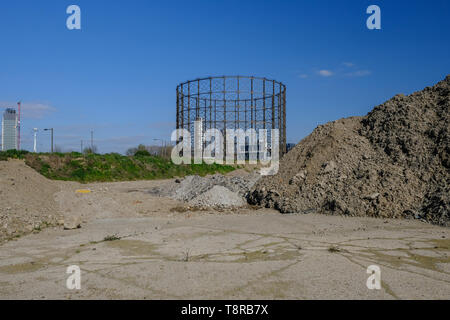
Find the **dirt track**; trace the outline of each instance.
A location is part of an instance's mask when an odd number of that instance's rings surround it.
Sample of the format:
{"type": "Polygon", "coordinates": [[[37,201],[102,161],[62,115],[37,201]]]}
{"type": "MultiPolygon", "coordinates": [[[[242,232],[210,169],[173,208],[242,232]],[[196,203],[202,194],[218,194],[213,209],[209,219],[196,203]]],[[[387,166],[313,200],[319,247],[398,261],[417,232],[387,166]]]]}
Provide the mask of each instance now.
{"type": "MultiPolygon", "coordinates": [[[[45,192],[54,192],[54,201],[65,219],[79,215],[83,227],[73,230],[63,230],[62,226],[51,227],[0,245],[0,298],[54,299],[213,299],[348,299],[450,299],[450,229],[410,220],[376,219],[318,215],[283,215],[268,209],[233,212],[219,212],[173,210],[183,205],[171,199],[155,197],[146,191],[165,181],[152,181],[87,184],[44,181],[52,185],[51,190],[45,185],[45,192]],[[70,265],[79,265],[82,271],[81,290],[67,290],[66,285],[66,268],[70,265]],[[382,290],[368,290],[366,267],[374,264],[381,267],[382,290]],[[116,234],[121,240],[103,241],[104,237],[116,234]],[[93,192],[85,194],[76,193],[76,189],[88,189],[93,192]]],[[[14,162],[26,175],[29,168],[14,162]]],[[[18,208],[27,207],[24,201],[18,208]]]]}

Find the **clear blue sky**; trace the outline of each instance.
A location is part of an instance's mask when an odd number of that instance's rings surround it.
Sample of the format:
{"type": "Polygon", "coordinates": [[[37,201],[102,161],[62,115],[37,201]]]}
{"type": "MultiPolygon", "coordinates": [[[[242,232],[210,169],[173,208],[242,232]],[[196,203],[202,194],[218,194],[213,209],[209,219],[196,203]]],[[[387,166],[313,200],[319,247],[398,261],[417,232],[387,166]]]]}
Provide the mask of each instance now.
{"type": "MultiPolygon", "coordinates": [[[[22,122],[23,148],[32,149],[32,128],[55,127],[55,143],[67,149],[79,149],[81,138],[87,143],[92,128],[100,152],[121,152],[140,143],[152,144],[154,138],[169,139],[175,120],[176,84],[186,80],[211,75],[253,75],[276,79],[287,85],[287,128],[288,142],[298,142],[319,124],[343,117],[366,114],[369,110],[398,93],[408,94],[435,83],[450,73],[450,0],[422,1],[363,1],[233,1],[166,1],[132,0],[127,1],[81,0],[17,0],[0,2],[0,108],[22,100],[24,104],[24,117],[22,122]],[[81,7],[82,31],[66,29],[66,9],[72,3],[81,7]],[[367,30],[366,25],[366,9],[371,3],[381,7],[381,30],[367,30]]],[[[48,151],[50,138],[42,131],[39,135],[39,151],[48,151]]]]}

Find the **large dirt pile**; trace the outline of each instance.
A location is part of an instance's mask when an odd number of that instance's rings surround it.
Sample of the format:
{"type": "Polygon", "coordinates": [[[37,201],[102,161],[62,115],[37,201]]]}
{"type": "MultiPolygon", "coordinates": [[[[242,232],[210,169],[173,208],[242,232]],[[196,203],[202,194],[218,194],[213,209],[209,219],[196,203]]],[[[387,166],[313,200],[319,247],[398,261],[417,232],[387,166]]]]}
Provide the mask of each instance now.
{"type": "Polygon", "coordinates": [[[18,236],[34,231],[38,231],[47,226],[52,225],[56,225],[61,216],[59,212],[58,206],[53,196],[59,189],[55,184],[24,164],[23,160],[10,160],[8,161],[0,161],[0,241],[18,236]]]}
{"type": "Polygon", "coordinates": [[[360,216],[389,217],[412,217],[443,225],[450,225],[450,191],[449,133],[450,75],[434,86],[408,96],[398,95],[372,110],[367,116],[342,119],[319,126],[280,161],[280,169],[277,175],[264,177],[254,187],[247,198],[250,203],[275,208],[284,213],[297,212],[314,212],[360,216]]]}

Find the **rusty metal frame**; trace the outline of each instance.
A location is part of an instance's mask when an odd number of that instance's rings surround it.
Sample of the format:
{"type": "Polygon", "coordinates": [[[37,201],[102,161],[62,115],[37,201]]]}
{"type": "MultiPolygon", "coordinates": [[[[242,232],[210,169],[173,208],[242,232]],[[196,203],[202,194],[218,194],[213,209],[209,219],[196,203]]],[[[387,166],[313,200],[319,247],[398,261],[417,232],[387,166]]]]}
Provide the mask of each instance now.
{"type": "Polygon", "coordinates": [[[249,76],[221,76],[201,78],[184,82],[176,86],[176,125],[177,129],[186,129],[193,133],[194,121],[202,117],[204,130],[214,127],[222,131],[225,137],[226,129],[241,129],[246,130],[250,128],[257,129],[279,129],[279,140],[280,156],[286,152],[286,87],[283,83],[265,78],[249,76]]]}

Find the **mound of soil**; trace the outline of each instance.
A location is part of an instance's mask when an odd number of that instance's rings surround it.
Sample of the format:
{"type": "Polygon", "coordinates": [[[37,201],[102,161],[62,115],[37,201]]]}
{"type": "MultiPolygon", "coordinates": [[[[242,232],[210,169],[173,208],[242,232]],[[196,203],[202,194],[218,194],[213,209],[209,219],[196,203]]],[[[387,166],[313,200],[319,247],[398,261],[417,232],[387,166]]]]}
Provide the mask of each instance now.
{"type": "Polygon", "coordinates": [[[23,160],[10,160],[8,161],[0,161],[0,243],[4,240],[16,237],[34,231],[39,231],[47,226],[56,225],[62,217],[59,212],[59,208],[53,196],[59,189],[55,184],[24,164],[23,160]]]}
{"type": "Polygon", "coordinates": [[[252,188],[247,200],[252,204],[275,208],[284,213],[302,213],[315,212],[356,216],[391,217],[411,217],[442,225],[450,225],[450,165],[449,154],[450,146],[449,135],[450,75],[444,81],[408,96],[398,95],[383,104],[376,107],[365,117],[353,117],[335,121],[319,126],[307,137],[281,159],[278,175],[264,177],[252,188]]]}

